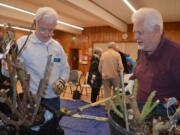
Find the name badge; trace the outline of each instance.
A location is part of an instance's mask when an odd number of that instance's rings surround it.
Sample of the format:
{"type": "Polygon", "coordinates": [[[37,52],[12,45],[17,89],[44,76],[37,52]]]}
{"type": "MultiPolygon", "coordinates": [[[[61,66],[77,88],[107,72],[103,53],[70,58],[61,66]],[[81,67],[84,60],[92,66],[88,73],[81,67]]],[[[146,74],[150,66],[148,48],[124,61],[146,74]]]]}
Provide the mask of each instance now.
{"type": "Polygon", "coordinates": [[[54,62],[60,62],[62,60],[59,58],[54,58],[54,62]]]}

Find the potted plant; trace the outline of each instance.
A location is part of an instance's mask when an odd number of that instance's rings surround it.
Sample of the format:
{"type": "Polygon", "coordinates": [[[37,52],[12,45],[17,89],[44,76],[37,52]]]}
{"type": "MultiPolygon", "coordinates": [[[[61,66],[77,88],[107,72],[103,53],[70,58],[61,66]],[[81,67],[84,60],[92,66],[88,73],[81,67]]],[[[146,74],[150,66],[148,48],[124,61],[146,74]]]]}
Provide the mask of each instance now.
{"type": "Polygon", "coordinates": [[[126,96],[122,89],[122,88],[117,89],[115,95],[111,97],[105,98],[96,102],[79,107],[76,111],[72,112],[69,110],[65,108],[65,109],[61,111],[66,115],[72,116],[73,115],[80,112],[84,111],[85,109],[99,105],[103,103],[109,102],[111,104],[112,108],[108,113],[108,119],[111,135],[160,135],[164,131],[165,131],[165,135],[174,135],[178,134],[176,129],[180,129],[178,127],[178,122],[177,122],[180,118],[180,107],[179,107],[169,120],[164,121],[164,120],[158,118],[158,119],[153,117],[149,117],[152,113],[153,111],[159,103],[158,99],[155,103],[153,99],[157,91],[152,91],[152,92],[149,96],[142,110],[140,111],[137,104],[136,99],[138,84],[136,80],[134,88],[133,93],[134,94],[126,96]]]}
{"type": "Polygon", "coordinates": [[[147,100],[141,111],[138,109],[138,105],[137,104],[136,99],[138,84],[137,80],[136,79],[134,89],[132,95],[126,95],[123,89],[123,87],[116,90],[116,100],[108,100],[112,107],[108,114],[109,120],[109,124],[111,135],[147,135],[151,134],[154,135],[158,135],[163,131],[170,135],[175,135],[177,130],[177,121],[180,120],[180,107],[178,108],[174,114],[170,119],[165,121],[161,119],[152,117],[149,117],[150,115],[159,103],[159,100],[158,100],[154,102],[153,99],[156,93],[156,91],[152,91],[147,100]]]}

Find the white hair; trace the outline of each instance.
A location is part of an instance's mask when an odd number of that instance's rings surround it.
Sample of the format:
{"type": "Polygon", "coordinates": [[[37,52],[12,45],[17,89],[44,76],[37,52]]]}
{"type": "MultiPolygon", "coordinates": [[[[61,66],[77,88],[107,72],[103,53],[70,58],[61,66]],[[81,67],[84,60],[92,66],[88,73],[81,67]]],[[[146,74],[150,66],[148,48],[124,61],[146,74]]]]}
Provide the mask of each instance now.
{"type": "Polygon", "coordinates": [[[43,19],[48,23],[53,24],[57,24],[58,16],[57,12],[53,9],[49,7],[41,7],[43,8],[39,8],[36,13],[35,17],[36,25],[39,21],[39,20],[43,19]]]}
{"type": "Polygon", "coordinates": [[[162,34],[163,32],[163,21],[161,13],[157,10],[153,8],[142,8],[138,10],[132,15],[131,19],[133,23],[137,21],[144,21],[144,26],[150,30],[150,31],[154,30],[152,29],[155,25],[159,25],[160,26],[160,30],[162,34]]]}
{"type": "Polygon", "coordinates": [[[117,48],[117,44],[114,42],[110,42],[108,46],[108,48],[116,49],[117,48]]]}
{"type": "Polygon", "coordinates": [[[103,51],[103,49],[99,47],[95,47],[93,50],[93,54],[97,54],[98,55],[102,53],[103,51]]]}

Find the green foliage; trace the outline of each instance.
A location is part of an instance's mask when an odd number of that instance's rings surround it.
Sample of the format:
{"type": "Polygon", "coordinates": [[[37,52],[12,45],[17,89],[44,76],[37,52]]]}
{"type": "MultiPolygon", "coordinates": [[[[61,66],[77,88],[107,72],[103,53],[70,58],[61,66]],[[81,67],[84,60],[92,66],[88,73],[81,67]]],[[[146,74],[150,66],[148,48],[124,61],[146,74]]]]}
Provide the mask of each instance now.
{"type": "Polygon", "coordinates": [[[113,112],[117,114],[115,115],[117,115],[121,118],[125,117],[123,115],[123,114],[117,107],[111,99],[109,102],[112,107],[113,112]]]}
{"type": "Polygon", "coordinates": [[[139,80],[135,79],[133,91],[132,95],[135,97],[137,97],[138,89],[138,81],[139,80]]]}
{"type": "Polygon", "coordinates": [[[153,99],[156,93],[156,91],[152,91],[147,100],[140,115],[140,117],[138,121],[140,124],[144,122],[145,118],[150,114],[159,103],[159,100],[158,100],[155,102],[153,102],[153,99]]]}

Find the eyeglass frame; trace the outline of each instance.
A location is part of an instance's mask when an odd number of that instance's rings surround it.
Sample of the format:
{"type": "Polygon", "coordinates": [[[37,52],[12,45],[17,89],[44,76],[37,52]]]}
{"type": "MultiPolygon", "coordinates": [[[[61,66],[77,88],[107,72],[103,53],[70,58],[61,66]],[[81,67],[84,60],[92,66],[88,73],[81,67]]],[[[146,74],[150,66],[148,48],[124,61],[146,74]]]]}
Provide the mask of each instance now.
{"type": "Polygon", "coordinates": [[[38,25],[39,32],[44,33],[48,32],[46,33],[50,34],[53,34],[54,30],[54,28],[50,29],[46,28],[43,27],[38,24],[37,27],[38,25]]]}

